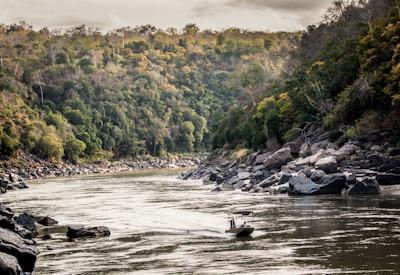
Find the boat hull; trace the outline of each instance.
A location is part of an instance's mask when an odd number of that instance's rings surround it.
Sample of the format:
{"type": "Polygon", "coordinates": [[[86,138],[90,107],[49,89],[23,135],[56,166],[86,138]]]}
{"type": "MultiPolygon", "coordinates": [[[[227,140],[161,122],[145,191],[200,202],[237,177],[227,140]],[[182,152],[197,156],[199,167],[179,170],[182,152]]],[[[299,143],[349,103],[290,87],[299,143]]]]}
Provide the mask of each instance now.
{"type": "Polygon", "coordinates": [[[234,234],[238,237],[243,237],[251,235],[254,231],[254,228],[250,227],[237,227],[239,228],[234,228],[227,230],[226,229],[226,233],[230,233],[234,234]]]}

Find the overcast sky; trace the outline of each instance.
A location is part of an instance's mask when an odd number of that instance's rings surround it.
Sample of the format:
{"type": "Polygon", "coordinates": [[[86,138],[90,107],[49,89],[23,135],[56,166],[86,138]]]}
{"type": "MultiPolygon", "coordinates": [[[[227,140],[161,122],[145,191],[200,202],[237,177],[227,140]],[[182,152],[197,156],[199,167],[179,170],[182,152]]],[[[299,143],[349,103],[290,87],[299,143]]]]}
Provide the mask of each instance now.
{"type": "Polygon", "coordinates": [[[310,24],[317,23],[332,0],[0,0],[0,23],[16,23],[23,20],[39,28],[46,26],[53,28],[64,28],[84,24],[99,27],[104,30],[108,30],[124,26],[134,26],[146,24],[151,24],[163,29],[171,26],[180,29],[187,23],[196,23],[202,29],[222,29],[230,27],[237,27],[254,30],[289,31],[302,29],[310,24]]]}

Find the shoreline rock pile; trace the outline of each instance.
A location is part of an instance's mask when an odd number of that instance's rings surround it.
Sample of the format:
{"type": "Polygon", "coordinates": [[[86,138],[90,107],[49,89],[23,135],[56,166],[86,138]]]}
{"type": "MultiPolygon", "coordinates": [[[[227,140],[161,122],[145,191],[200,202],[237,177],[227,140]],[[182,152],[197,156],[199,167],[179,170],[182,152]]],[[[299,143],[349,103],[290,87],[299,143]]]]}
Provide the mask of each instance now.
{"type": "MultiPolygon", "coordinates": [[[[327,139],[319,137],[314,142],[306,141],[289,142],[278,150],[267,152],[262,151],[249,153],[242,161],[230,160],[220,155],[218,159],[202,163],[198,168],[182,174],[180,179],[201,179],[206,184],[212,184],[216,186],[212,191],[231,191],[237,189],[247,192],[268,193],[272,194],[283,193],[294,196],[307,195],[342,194],[352,195],[365,194],[379,194],[381,190],[380,185],[391,185],[400,184],[400,150],[387,144],[383,145],[355,142],[347,142],[341,147],[327,139]]],[[[322,137],[330,136],[325,133],[322,137]]]]}

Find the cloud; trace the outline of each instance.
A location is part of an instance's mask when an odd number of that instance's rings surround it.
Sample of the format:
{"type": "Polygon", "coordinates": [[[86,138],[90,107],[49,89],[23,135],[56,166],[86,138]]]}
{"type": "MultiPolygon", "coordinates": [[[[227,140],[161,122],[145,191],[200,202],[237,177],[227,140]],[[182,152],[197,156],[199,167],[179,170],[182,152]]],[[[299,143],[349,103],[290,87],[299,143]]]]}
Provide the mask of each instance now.
{"type": "Polygon", "coordinates": [[[291,12],[296,11],[306,12],[314,10],[319,10],[326,7],[332,0],[299,0],[295,1],[291,0],[229,0],[224,4],[227,6],[238,8],[264,9],[268,9],[291,12]]]}

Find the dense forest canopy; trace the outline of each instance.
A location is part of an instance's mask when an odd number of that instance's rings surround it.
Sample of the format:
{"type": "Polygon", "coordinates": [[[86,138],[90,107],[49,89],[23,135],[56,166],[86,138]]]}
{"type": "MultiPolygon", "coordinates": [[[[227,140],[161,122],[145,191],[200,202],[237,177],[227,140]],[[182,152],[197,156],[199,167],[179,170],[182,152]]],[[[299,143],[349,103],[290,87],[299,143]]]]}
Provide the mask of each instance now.
{"type": "Polygon", "coordinates": [[[323,22],[315,26],[309,26],[303,34],[295,56],[299,63],[296,69],[271,86],[264,86],[263,96],[254,104],[243,105],[230,109],[229,114],[223,118],[213,140],[214,148],[228,147],[232,149],[237,147],[260,148],[274,148],[301,135],[310,123],[317,123],[326,130],[337,129],[342,131],[341,141],[348,139],[372,139],[399,144],[400,134],[400,0],[348,1],[335,1],[326,13],[323,22]]]}
{"type": "Polygon", "coordinates": [[[55,160],[66,160],[132,157],[142,154],[161,155],[172,153],[196,152],[224,147],[273,148],[300,135],[307,125],[316,122],[326,129],[340,129],[345,133],[341,139],[365,138],[379,135],[395,143],[400,140],[400,5],[399,0],[340,0],[333,2],[320,24],[309,26],[304,32],[284,33],[252,32],[233,28],[218,32],[209,30],[200,31],[196,24],[189,24],[181,31],[171,28],[164,31],[147,24],[134,28],[127,27],[105,34],[94,28],[81,26],[63,32],[44,29],[37,31],[25,23],[0,26],[0,152],[2,156],[11,156],[19,149],[55,160]]]}
{"type": "Polygon", "coordinates": [[[280,78],[282,73],[289,71],[293,63],[290,58],[300,41],[300,33],[275,33],[251,32],[233,28],[220,32],[202,31],[194,24],[189,24],[180,32],[173,28],[163,31],[149,25],[132,28],[124,28],[105,34],[94,28],[81,26],[63,32],[44,29],[37,31],[25,23],[0,26],[0,154],[7,157],[20,149],[31,152],[45,158],[76,160],[83,157],[89,159],[130,157],[142,154],[163,155],[167,153],[189,152],[207,150],[211,139],[211,132],[219,126],[217,122],[231,107],[239,101],[255,103],[265,82],[280,78]]]}

